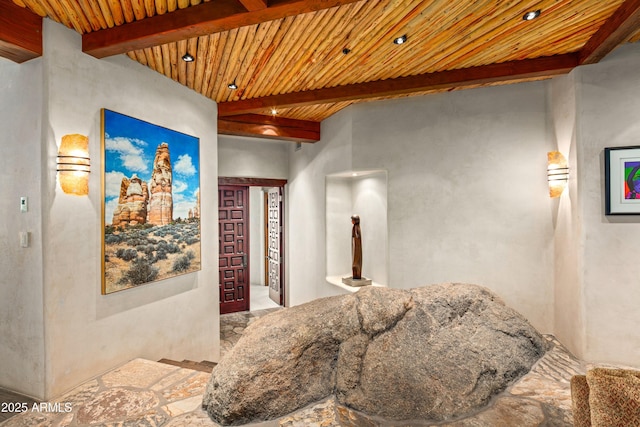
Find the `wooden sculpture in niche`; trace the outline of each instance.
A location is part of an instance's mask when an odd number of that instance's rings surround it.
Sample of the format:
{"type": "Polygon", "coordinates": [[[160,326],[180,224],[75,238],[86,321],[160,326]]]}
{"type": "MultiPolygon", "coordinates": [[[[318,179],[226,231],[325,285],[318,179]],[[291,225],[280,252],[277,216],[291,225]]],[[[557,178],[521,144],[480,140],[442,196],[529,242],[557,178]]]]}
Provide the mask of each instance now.
{"type": "Polygon", "coordinates": [[[349,286],[356,287],[371,285],[373,283],[371,279],[368,279],[362,276],[362,243],[360,223],[360,219],[358,215],[353,215],[351,218],[353,226],[352,231],[352,276],[342,278],[342,283],[343,283],[349,286]]]}
{"type": "Polygon", "coordinates": [[[353,226],[352,229],[352,277],[354,280],[358,280],[362,279],[362,245],[361,236],[360,219],[358,215],[353,215],[351,218],[353,226]]]}

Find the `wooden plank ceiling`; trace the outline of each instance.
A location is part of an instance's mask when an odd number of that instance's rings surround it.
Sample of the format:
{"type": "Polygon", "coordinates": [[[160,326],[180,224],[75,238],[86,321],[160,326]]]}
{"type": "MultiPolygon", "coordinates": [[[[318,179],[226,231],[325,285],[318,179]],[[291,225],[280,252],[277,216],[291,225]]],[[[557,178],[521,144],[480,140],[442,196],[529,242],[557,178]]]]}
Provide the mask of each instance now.
{"type": "Polygon", "coordinates": [[[130,58],[216,101],[219,106],[219,126],[221,133],[275,137],[307,142],[319,139],[319,122],[349,105],[356,102],[547,78],[568,72],[578,65],[597,62],[621,43],[640,40],[640,0],[209,0],[12,0],[16,5],[61,23],[83,35],[83,51],[99,58],[124,53],[130,58]],[[540,10],[538,19],[529,21],[522,19],[526,12],[540,10]],[[404,35],[408,38],[404,44],[394,44],[393,39],[404,35]],[[194,57],[193,63],[181,59],[187,52],[194,57]]]}

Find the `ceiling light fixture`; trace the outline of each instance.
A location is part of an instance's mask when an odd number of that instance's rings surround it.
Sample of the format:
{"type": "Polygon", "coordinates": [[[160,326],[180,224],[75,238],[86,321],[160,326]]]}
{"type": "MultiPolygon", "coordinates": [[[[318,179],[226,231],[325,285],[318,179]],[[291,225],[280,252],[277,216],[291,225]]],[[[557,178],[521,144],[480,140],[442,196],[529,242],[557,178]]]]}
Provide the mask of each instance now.
{"type": "Polygon", "coordinates": [[[407,40],[407,34],[403,35],[394,39],[393,42],[394,44],[399,45],[400,45],[406,42],[407,40]]]}
{"type": "Polygon", "coordinates": [[[523,16],[523,20],[528,21],[529,21],[533,20],[539,17],[541,13],[541,10],[539,9],[538,10],[526,12],[523,16]]]}
{"type": "Polygon", "coordinates": [[[276,108],[272,108],[271,111],[272,116],[276,116],[277,114],[277,110],[276,108]]]}
{"type": "Polygon", "coordinates": [[[228,84],[228,88],[232,90],[234,90],[238,89],[238,87],[235,81],[235,78],[234,81],[232,83],[228,84]]]}
{"type": "Polygon", "coordinates": [[[194,57],[190,54],[189,53],[185,53],[182,57],[182,60],[186,62],[192,62],[194,61],[194,57]]]}

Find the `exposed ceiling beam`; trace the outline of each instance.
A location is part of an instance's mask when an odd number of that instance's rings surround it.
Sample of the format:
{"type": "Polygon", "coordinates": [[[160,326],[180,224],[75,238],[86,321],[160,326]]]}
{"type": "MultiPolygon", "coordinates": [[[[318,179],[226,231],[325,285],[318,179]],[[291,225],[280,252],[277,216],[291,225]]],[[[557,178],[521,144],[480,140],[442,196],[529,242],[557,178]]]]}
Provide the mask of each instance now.
{"type": "Polygon", "coordinates": [[[578,54],[565,54],[556,56],[537,58],[433,73],[326,88],[223,103],[218,103],[218,115],[221,117],[258,112],[273,108],[288,108],[390,96],[434,90],[451,89],[490,83],[566,74],[578,65],[578,54]]]}
{"type": "Polygon", "coordinates": [[[43,51],[42,46],[42,18],[26,9],[18,6],[10,0],[0,0],[0,56],[19,63],[41,56],[43,51]]]}
{"type": "Polygon", "coordinates": [[[621,43],[625,41],[640,28],[640,0],[626,0],[618,9],[599,29],[588,41],[580,52],[580,64],[588,64],[597,63],[621,43]]]}
{"type": "Polygon", "coordinates": [[[82,51],[98,58],[124,53],[199,36],[227,31],[233,29],[301,14],[330,8],[355,2],[360,0],[272,0],[266,8],[257,10],[247,10],[239,0],[217,0],[186,8],[111,28],[88,33],[82,36],[82,51]]]}
{"type": "Polygon", "coordinates": [[[240,0],[244,7],[249,11],[261,10],[267,8],[267,0],[240,0]]]}
{"type": "Polygon", "coordinates": [[[282,140],[286,140],[296,142],[315,142],[320,140],[320,123],[312,121],[299,120],[253,114],[246,114],[220,118],[218,120],[218,134],[255,137],[282,140]]]}

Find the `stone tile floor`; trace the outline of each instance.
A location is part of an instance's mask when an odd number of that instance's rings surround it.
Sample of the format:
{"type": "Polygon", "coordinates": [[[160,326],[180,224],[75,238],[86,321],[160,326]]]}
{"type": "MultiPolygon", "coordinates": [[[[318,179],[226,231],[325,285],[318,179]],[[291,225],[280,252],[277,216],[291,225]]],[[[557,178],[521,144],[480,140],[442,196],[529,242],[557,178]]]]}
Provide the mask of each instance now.
{"type": "MultiPolygon", "coordinates": [[[[67,395],[46,404],[41,410],[30,410],[15,416],[0,424],[1,427],[52,426],[132,427],[145,426],[181,427],[186,426],[218,427],[201,408],[202,395],[210,374],[141,359],[136,359],[77,388],[67,395]]],[[[551,336],[547,336],[553,347],[536,363],[531,371],[495,398],[481,411],[466,418],[439,423],[419,421],[407,422],[391,422],[367,416],[339,405],[331,397],[280,419],[251,425],[263,427],[331,427],[335,426],[378,427],[438,426],[455,427],[485,427],[572,426],[569,380],[575,374],[585,372],[586,366],[567,352],[561,344],[551,336]]],[[[237,342],[246,326],[274,309],[258,312],[221,315],[222,354],[237,342]]]]}

